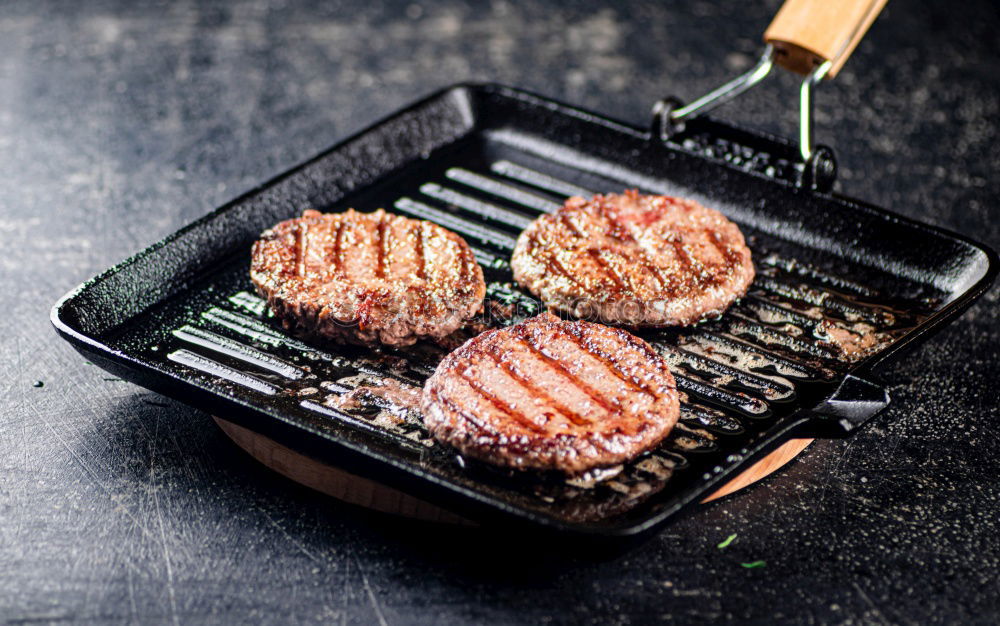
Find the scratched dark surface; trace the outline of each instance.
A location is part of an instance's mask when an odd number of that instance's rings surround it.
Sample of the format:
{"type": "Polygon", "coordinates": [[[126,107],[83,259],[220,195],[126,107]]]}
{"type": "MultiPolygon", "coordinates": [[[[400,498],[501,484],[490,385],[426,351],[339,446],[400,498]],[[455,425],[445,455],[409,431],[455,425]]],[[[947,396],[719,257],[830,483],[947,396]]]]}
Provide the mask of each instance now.
{"type": "MultiPolygon", "coordinates": [[[[696,96],[751,64],[776,2],[435,2],[246,2],[77,3],[34,0],[0,5],[0,280],[5,314],[0,320],[0,617],[12,623],[72,621],[194,622],[485,623],[581,622],[594,624],[723,620],[866,623],[995,622],[1000,618],[1000,415],[997,398],[1000,317],[997,288],[948,329],[888,373],[894,404],[853,440],[818,442],[800,461],[758,487],[702,509],[624,555],[589,559],[583,542],[577,554],[521,553],[497,532],[456,532],[370,515],[308,492],[260,468],[227,440],[204,413],[110,377],[81,358],[48,327],[48,308],[69,288],[249,188],[438,86],[465,79],[507,82],[640,123],[661,95],[696,96]],[[738,536],[726,549],[715,545],[734,532],[738,536]],[[739,564],[758,560],[767,566],[747,570],[739,564]]],[[[839,150],[841,191],[999,246],[1000,85],[997,8],[989,1],[953,5],[930,0],[892,3],[839,77],[819,90],[818,138],[839,150]]],[[[794,130],[795,81],[784,76],[770,81],[721,115],[787,134],[794,130]]]]}

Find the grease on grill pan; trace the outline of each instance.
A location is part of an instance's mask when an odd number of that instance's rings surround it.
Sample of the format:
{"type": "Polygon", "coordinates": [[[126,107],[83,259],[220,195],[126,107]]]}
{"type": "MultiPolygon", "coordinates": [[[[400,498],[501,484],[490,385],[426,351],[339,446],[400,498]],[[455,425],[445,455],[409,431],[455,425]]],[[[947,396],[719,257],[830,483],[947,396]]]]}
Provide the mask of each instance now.
{"type": "MultiPolygon", "coordinates": [[[[794,398],[795,381],[823,380],[833,371],[807,365],[801,361],[776,355],[766,349],[714,329],[725,324],[722,320],[674,335],[659,332],[645,333],[669,359],[691,392],[683,394],[680,422],[662,446],[626,464],[570,479],[547,472],[511,473],[465,458],[462,469],[482,481],[554,511],[567,520],[586,521],[601,519],[625,512],[667,486],[674,473],[690,466],[688,456],[717,451],[720,444],[743,435],[756,419],[768,416],[769,403],[794,398]]],[[[247,292],[239,292],[226,299],[229,308],[210,307],[193,320],[203,326],[194,333],[190,325],[182,326],[174,335],[176,340],[263,371],[242,374],[283,389],[289,396],[308,397],[301,405],[310,410],[331,409],[330,416],[351,415],[351,423],[366,423],[383,436],[429,449],[442,448],[427,434],[414,401],[425,378],[448,349],[424,341],[406,349],[378,352],[355,348],[340,348],[346,353],[334,355],[284,336],[268,315],[261,299],[247,292]],[[290,353],[292,358],[260,357],[269,350],[290,353]],[[212,344],[212,339],[224,331],[237,336],[212,344]],[[247,348],[234,351],[234,341],[247,348]]],[[[510,324],[539,310],[536,302],[507,283],[491,283],[488,289],[488,311],[502,311],[504,315],[482,315],[472,327],[457,332],[457,343],[487,326],[510,324]]],[[[437,450],[436,462],[457,463],[447,450],[437,450]]]]}
{"type": "Polygon", "coordinates": [[[670,359],[682,392],[680,422],[660,447],[628,463],[571,479],[545,472],[512,472],[462,458],[434,441],[423,427],[418,410],[401,398],[414,395],[445,353],[486,328],[513,324],[544,310],[535,299],[512,284],[506,261],[516,236],[515,215],[536,216],[544,205],[514,192],[514,183],[531,187],[533,196],[579,193],[583,188],[509,161],[496,161],[489,171],[505,185],[492,186],[458,168],[449,169],[448,181],[421,187],[420,200],[399,199],[394,205],[414,217],[430,217],[464,237],[495,280],[488,282],[484,312],[438,344],[423,341],[405,348],[378,351],[348,346],[319,348],[289,337],[268,314],[264,301],[250,293],[243,268],[234,269],[228,287],[203,292],[191,301],[195,308],[167,314],[176,332],[162,337],[149,354],[214,384],[264,395],[284,412],[302,411],[320,424],[345,424],[406,452],[430,471],[468,482],[513,504],[570,521],[594,521],[622,515],[675,482],[684,473],[708,471],[721,455],[736,454],[811,387],[834,379],[865,353],[873,352],[921,321],[923,305],[886,298],[874,288],[822,271],[749,237],[757,263],[757,277],[746,298],[720,319],[678,330],[644,331],[639,334],[670,359]],[[830,329],[856,336],[873,335],[877,340],[853,354],[839,346],[830,329]],[[496,208],[508,212],[481,217],[476,212],[496,208]],[[447,191],[478,198],[477,205],[447,191]]]}

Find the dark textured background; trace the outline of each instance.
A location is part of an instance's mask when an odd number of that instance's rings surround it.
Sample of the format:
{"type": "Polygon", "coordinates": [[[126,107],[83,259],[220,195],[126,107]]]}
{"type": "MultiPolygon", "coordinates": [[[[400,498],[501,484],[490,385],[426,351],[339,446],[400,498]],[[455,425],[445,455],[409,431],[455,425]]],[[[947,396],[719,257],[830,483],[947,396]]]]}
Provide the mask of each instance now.
{"type": "MultiPolygon", "coordinates": [[[[0,278],[5,313],[0,323],[0,616],[14,623],[78,620],[400,623],[581,621],[599,624],[714,618],[811,622],[994,622],[1000,618],[1000,450],[997,387],[1000,336],[997,288],[952,326],[889,373],[894,405],[853,440],[815,444],[798,463],[753,490],[700,510],[624,556],[596,561],[565,556],[521,559],[483,533],[455,533],[365,514],[275,478],[230,444],[205,414],[120,381],[85,363],[48,327],[47,310],[70,287],[240,193],[419,96],[458,79],[507,82],[643,124],[655,99],[669,93],[690,99],[751,64],[777,2],[437,2],[428,5],[400,2],[70,2],[9,0],[0,6],[0,278]],[[739,536],[725,551],[714,546],[732,532],[739,536]],[[738,564],[760,559],[768,565],[749,571],[738,564]]],[[[956,3],[893,1],[837,80],[820,87],[819,139],[839,150],[841,191],[1000,246],[996,202],[1000,188],[998,9],[993,1],[956,3]]],[[[795,80],[781,76],[720,114],[785,134],[794,131],[795,80]]]]}

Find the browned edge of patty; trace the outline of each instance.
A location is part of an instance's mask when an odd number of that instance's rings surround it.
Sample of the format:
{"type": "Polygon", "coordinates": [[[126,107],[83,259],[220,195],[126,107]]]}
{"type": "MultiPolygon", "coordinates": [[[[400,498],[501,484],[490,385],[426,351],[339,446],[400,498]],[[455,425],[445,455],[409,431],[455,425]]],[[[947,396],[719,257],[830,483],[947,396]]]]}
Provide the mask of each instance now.
{"type": "Polygon", "coordinates": [[[571,198],[557,211],[539,217],[519,235],[511,261],[515,280],[542,300],[551,309],[581,318],[634,327],[659,327],[692,324],[721,313],[744,294],[755,276],[751,253],[738,227],[717,211],[687,199],[639,194],[634,190],[619,194],[596,195],[591,199],[571,198]]]}
{"type": "Polygon", "coordinates": [[[593,323],[562,321],[548,313],[510,327],[491,330],[471,339],[447,356],[425,383],[421,405],[425,425],[436,439],[470,457],[517,469],[555,470],[572,475],[625,462],[660,444],[678,421],[679,401],[675,381],[665,361],[650,345],[624,330],[593,323]]]}
{"type": "Polygon", "coordinates": [[[484,275],[467,243],[458,235],[438,225],[378,211],[363,214],[350,209],[342,213],[324,214],[309,209],[300,217],[286,220],[265,231],[253,246],[251,256],[251,278],[259,293],[266,298],[273,313],[291,333],[307,339],[372,346],[378,345],[405,346],[424,338],[436,339],[452,333],[481,309],[485,290],[484,275]]]}

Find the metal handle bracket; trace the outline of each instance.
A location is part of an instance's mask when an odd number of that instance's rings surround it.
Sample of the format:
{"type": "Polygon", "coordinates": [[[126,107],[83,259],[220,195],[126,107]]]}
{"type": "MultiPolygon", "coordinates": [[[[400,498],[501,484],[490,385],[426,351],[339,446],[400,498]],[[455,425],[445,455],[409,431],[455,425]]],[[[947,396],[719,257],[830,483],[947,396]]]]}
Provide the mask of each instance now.
{"type": "MultiPolygon", "coordinates": [[[[729,102],[759,83],[769,74],[775,63],[775,48],[768,44],[754,67],[687,105],[674,98],[665,98],[655,104],[653,110],[653,127],[656,134],[665,139],[669,139],[685,131],[685,121],[696,118],[729,102]]],[[[814,89],[827,76],[833,65],[831,61],[826,61],[814,67],[801,83],[799,99],[799,134],[798,149],[801,174],[798,183],[814,189],[826,190],[831,187],[836,176],[836,164],[832,149],[814,146],[813,131],[814,89]]]]}
{"type": "Polygon", "coordinates": [[[669,112],[668,117],[671,124],[678,125],[686,118],[692,118],[710,111],[734,99],[760,82],[769,74],[774,64],[774,47],[768,43],[758,62],[752,69],[701,97],[690,104],[675,108],[669,112]]]}

